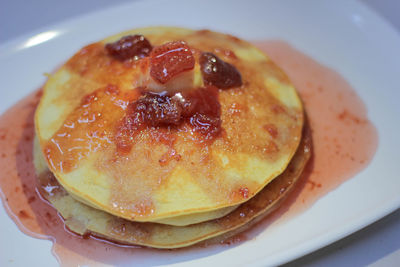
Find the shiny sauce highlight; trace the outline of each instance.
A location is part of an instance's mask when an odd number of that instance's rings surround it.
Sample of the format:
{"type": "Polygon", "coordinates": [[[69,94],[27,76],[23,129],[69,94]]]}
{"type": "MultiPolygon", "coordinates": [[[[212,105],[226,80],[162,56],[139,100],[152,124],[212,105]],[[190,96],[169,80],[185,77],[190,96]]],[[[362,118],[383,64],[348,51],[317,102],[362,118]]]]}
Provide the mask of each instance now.
{"type": "MultiPolygon", "coordinates": [[[[263,41],[255,44],[264,51],[286,72],[298,91],[304,102],[313,135],[314,154],[297,186],[281,207],[263,221],[263,226],[283,216],[288,218],[312,205],[315,201],[365,168],[372,159],[377,147],[378,139],[376,130],[367,117],[367,110],[359,97],[347,82],[336,72],[320,64],[283,42],[275,41],[263,41]]],[[[33,115],[41,94],[40,91],[30,95],[2,114],[0,120],[0,186],[3,205],[10,216],[24,233],[32,237],[53,240],[53,253],[63,266],[91,264],[97,263],[112,264],[127,262],[137,263],[155,255],[166,260],[170,259],[172,254],[183,254],[199,248],[193,248],[171,251],[164,251],[120,246],[103,241],[99,241],[92,237],[82,237],[74,235],[65,229],[62,220],[54,209],[37,194],[36,179],[32,159],[32,142],[34,134],[33,115]]],[[[270,125],[265,125],[266,130],[273,136],[275,131],[270,125]]]]}

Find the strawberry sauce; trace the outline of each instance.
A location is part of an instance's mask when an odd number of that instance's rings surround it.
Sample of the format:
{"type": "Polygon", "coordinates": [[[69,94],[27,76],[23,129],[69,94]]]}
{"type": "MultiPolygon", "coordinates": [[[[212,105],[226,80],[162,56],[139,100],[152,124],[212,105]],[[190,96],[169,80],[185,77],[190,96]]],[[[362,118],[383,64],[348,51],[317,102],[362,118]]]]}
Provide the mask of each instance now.
{"type": "MultiPolygon", "coordinates": [[[[377,131],[367,118],[367,109],[348,83],[336,72],[318,63],[285,43],[277,41],[263,41],[255,44],[268,54],[288,75],[297,89],[304,103],[313,133],[314,155],[298,185],[281,207],[263,221],[270,222],[283,215],[287,218],[309,207],[324,195],[355,175],[369,164],[377,148],[378,140],[377,131]]],[[[29,236],[54,241],[53,252],[62,266],[94,264],[92,263],[115,264],[130,261],[135,262],[137,258],[152,257],[156,254],[169,258],[170,251],[163,251],[152,249],[142,249],[119,246],[105,242],[101,242],[91,237],[79,237],[67,231],[57,213],[48,203],[41,199],[36,190],[36,179],[32,159],[32,142],[34,135],[33,117],[41,92],[39,91],[28,96],[2,114],[0,118],[0,186],[3,205],[10,216],[22,231],[29,236]]],[[[182,254],[191,250],[187,249],[173,252],[182,254]]]]}
{"type": "Polygon", "coordinates": [[[313,144],[313,155],[303,175],[294,191],[278,209],[264,221],[272,221],[284,214],[284,218],[289,218],[311,206],[317,200],[355,175],[367,166],[372,159],[377,149],[378,143],[378,137],[377,130],[367,117],[367,109],[362,101],[348,82],[335,71],[324,66],[282,41],[258,41],[253,44],[267,54],[273,61],[285,71],[298,92],[304,104],[312,132],[313,144]]]}

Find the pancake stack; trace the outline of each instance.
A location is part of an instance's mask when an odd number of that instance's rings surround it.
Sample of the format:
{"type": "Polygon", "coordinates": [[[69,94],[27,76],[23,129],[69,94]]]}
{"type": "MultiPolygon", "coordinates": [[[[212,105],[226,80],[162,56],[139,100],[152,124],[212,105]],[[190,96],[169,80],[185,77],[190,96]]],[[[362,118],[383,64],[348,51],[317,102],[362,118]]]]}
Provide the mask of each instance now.
{"type": "Polygon", "coordinates": [[[67,227],[78,234],[91,234],[120,243],[162,248],[175,248],[187,246],[215,237],[226,237],[244,230],[274,209],[296,184],[311,154],[311,139],[304,117],[302,103],[286,75],[265,55],[250,44],[233,36],[205,30],[198,31],[168,27],[150,27],[124,32],[84,47],[49,77],[35,115],[36,135],[34,146],[34,156],[39,185],[42,194],[61,214],[67,227]]]}

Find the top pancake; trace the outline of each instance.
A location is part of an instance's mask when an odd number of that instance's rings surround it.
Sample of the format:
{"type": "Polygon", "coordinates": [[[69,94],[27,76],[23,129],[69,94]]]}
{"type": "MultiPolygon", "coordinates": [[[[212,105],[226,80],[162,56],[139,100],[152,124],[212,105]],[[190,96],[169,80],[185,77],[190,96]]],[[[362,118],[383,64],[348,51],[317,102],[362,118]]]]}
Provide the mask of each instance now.
{"type": "Polygon", "coordinates": [[[66,190],[76,198],[92,206],[128,220],[151,221],[177,216],[210,211],[236,205],[248,200],[285,169],[295,152],[300,141],[303,122],[303,110],[301,102],[286,75],[266,56],[250,44],[233,36],[207,31],[195,31],[186,29],[165,27],[151,27],[124,32],[83,48],[63,65],[56,73],[50,76],[35,116],[36,129],[40,144],[50,169],[66,190]],[[241,74],[243,82],[242,87],[219,90],[223,133],[211,143],[202,143],[186,123],[175,127],[150,127],[142,130],[132,141],[133,146],[128,154],[120,155],[117,151],[115,141],[116,127],[126,113],[126,105],[141,96],[136,84],[143,72],[142,65],[135,62],[121,62],[110,57],[103,45],[130,34],[142,34],[155,46],[170,41],[183,40],[192,48],[213,53],[223,60],[235,66],[241,74]]]}

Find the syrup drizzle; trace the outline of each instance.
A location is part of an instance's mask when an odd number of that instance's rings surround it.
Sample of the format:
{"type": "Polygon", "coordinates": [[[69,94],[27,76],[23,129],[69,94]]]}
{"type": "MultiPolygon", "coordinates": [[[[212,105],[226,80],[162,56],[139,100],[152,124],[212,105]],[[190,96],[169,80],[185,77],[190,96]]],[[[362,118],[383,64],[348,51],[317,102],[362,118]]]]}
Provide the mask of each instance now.
{"type": "MultiPolygon", "coordinates": [[[[368,165],[372,159],[377,147],[378,141],[377,131],[368,120],[365,106],[348,83],[336,72],[321,65],[283,42],[275,41],[263,41],[255,44],[268,54],[289,76],[304,101],[313,133],[314,155],[297,187],[280,207],[260,224],[263,229],[278,218],[289,218],[309,207],[318,199],[352,177],[368,165]]],[[[155,253],[160,259],[160,263],[175,262],[171,254],[197,253],[196,255],[205,255],[199,247],[172,251],[117,246],[106,241],[100,242],[94,237],[81,237],[68,232],[55,210],[36,193],[36,179],[32,159],[32,141],[34,134],[33,116],[40,96],[40,91],[28,96],[0,116],[0,185],[2,201],[8,213],[22,231],[29,236],[53,241],[53,252],[62,266],[78,265],[99,263],[106,264],[120,264],[128,262],[140,262],[153,258],[155,253]]],[[[240,234],[240,238],[233,239],[246,240],[245,235],[240,234]]]]}

